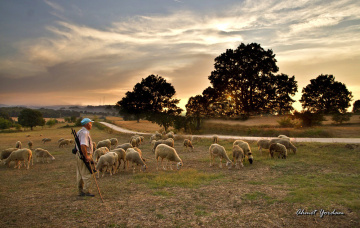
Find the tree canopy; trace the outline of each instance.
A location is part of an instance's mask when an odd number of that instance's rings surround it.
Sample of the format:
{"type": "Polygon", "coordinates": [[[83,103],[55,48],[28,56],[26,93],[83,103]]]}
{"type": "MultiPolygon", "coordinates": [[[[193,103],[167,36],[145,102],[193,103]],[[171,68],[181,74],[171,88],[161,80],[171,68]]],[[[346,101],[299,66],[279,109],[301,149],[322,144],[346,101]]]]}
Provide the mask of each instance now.
{"type": "Polygon", "coordinates": [[[315,79],[310,80],[310,84],[303,88],[302,92],[302,96],[300,102],[304,110],[309,111],[313,113],[320,112],[324,114],[342,113],[346,113],[346,109],[350,106],[350,102],[352,98],[352,93],[348,91],[346,87],[343,83],[336,81],[334,75],[325,75],[321,74],[315,79]]]}
{"type": "Polygon", "coordinates": [[[24,127],[30,127],[32,131],[34,126],[44,126],[45,122],[45,121],[41,112],[36,110],[30,109],[25,109],[21,111],[18,117],[18,123],[24,127]]]}
{"type": "MultiPolygon", "coordinates": [[[[203,91],[203,96],[207,103],[207,107],[199,106],[199,113],[204,112],[211,116],[218,116],[237,117],[243,115],[266,113],[276,113],[280,114],[287,113],[293,110],[292,103],[296,101],[291,98],[297,91],[297,83],[294,76],[289,78],[286,74],[274,75],[278,70],[276,63],[275,54],[270,50],[264,50],[258,43],[253,43],[246,45],[241,43],[236,50],[227,49],[226,52],[215,58],[214,70],[209,77],[210,83],[213,85],[203,91]]],[[[191,116],[195,114],[193,102],[194,100],[190,98],[187,109],[191,116]]]]}
{"type": "Polygon", "coordinates": [[[166,129],[170,126],[172,121],[168,118],[164,118],[164,114],[171,116],[176,116],[180,114],[182,110],[177,105],[179,102],[179,100],[173,98],[176,92],[173,86],[169,83],[161,76],[150,75],[146,78],[143,78],[141,82],[136,84],[133,89],[133,91],[128,91],[122,99],[123,100],[118,101],[116,105],[119,110],[120,115],[122,115],[126,117],[133,116],[139,121],[141,118],[145,118],[162,126],[166,129]]]}
{"type": "Polygon", "coordinates": [[[353,113],[360,113],[360,100],[356,100],[353,105],[353,113]]]}

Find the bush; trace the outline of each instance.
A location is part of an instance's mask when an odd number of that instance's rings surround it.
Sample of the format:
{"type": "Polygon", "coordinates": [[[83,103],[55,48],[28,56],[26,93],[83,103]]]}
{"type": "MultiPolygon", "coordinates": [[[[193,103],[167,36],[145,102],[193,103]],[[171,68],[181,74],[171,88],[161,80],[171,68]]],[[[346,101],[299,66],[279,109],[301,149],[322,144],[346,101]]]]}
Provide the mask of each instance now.
{"type": "Polygon", "coordinates": [[[351,114],[349,113],[341,114],[343,113],[335,113],[337,114],[333,114],[332,119],[335,123],[342,124],[342,122],[347,121],[349,121],[351,116],[351,114]]]}
{"type": "Polygon", "coordinates": [[[294,127],[296,125],[295,122],[295,121],[288,117],[284,117],[282,118],[278,121],[277,121],[281,127],[294,127]]]}
{"type": "Polygon", "coordinates": [[[51,119],[47,121],[46,124],[47,125],[50,127],[51,127],[58,123],[58,120],[54,119],[51,119]]]}
{"type": "Polygon", "coordinates": [[[12,122],[10,120],[6,119],[5,119],[2,117],[0,117],[0,129],[8,129],[12,126],[12,122]]]}
{"type": "Polygon", "coordinates": [[[299,112],[295,111],[294,116],[295,119],[300,119],[302,127],[310,127],[318,125],[321,125],[323,120],[325,120],[324,116],[320,113],[312,113],[309,111],[305,111],[299,112]]]}

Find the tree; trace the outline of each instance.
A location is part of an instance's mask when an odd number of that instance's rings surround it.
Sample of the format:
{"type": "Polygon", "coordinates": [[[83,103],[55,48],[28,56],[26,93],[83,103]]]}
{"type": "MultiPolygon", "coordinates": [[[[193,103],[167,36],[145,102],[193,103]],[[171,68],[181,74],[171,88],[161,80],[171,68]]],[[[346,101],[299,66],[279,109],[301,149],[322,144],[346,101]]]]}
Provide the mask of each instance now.
{"type": "Polygon", "coordinates": [[[320,112],[324,114],[346,113],[346,109],[350,106],[350,102],[352,98],[352,93],[348,91],[346,87],[343,83],[336,81],[333,75],[325,75],[321,74],[315,79],[310,80],[310,84],[303,88],[302,92],[302,96],[300,100],[302,104],[303,109],[309,111],[313,113],[320,112]]]}
{"type": "Polygon", "coordinates": [[[238,116],[242,114],[250,115],[250,114],[282,112],[290,110],[291,105],[294,100],[289,99],[289,95],[294,95],[297,90],[297,84],[293,77],[289,79],[286,75],[282,74],[278,76],[273,75],[278,71],[275,56],[271,50],[264,50],[259,44],[253,43],[246,45],[241,43],[236,50],[227,49],[226,52],[215,58],[215,70],[211,72],[209,79],[215,92],[211,103],[214,109],[223,109],[215,112],[221,115],[232,116],[238,116]],[[287,101],[285,108],[278,108],[287,101]],[[283,97],[286,97],[286,101],[280,102],[283,97]]]}
{"type": "Polygon", "coordinates": [[[353,105],[353,113],[360,113],[360,100],[356,100],[353,105]]]}
{"type": "Polygon", "coordinates": [[[18,123],[22,125],[24,127],[30,127],[32,131],[33,129],[33,127],[36,126],[44,126],[45,122],[45,121],[43,118],[42,113],[36,110],[30,109],[25,109],[21,111],[18,118],[18,123]]]}
{"type": "Polygon", "coordinates": [[[143,78],[141,82],[135,85],[133,91],[128,91],[121,101],[118,101],[116,105],[119,110],[120,115],[133,116],[139,121],[142,118],[146,118],[151,121],[157,123],[162,126],[166,129],[173,124],[173,119],[167,117],[172,117],[176,116],[180,114],[182,110],[177,105],[180,101],[177,99],[172,99],[176,92],[173,86],[160,76],[150,75],[146,78],[143,78]],[[166,114],[167,116],[163,115],[166,114]]]}
{"type": "Polygon", "coordinates": [[[199,130],[201,126],[201,122],[203,118],[207,115],[208,111],[207,110],[208,104],[207,100],[204,96],[200,95],[198,95],[194,97],[190,97],[186,106],[185,105],[187,111],[186,114],[187,117],[192,117],[195,119],[196,125],[196,130],[199,130]]]}

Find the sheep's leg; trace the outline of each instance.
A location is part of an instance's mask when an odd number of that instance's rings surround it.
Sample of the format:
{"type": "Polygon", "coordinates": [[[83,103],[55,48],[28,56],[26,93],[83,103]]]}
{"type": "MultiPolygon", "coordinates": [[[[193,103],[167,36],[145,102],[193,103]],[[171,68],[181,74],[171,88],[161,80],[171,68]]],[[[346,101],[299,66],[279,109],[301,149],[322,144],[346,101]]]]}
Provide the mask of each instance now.
{"type": "Polygon", "coordinates": [[[134,173],[135,173],[135,169],[134,162],[132,162],[133,172],[134,173]]]}
{"type": "Polygon", "coordinates": [[[211,153],[210,155],[210,167],[212,167],[213,159],[213,155],[211,153]]]}
{"type": "Polygon", "coordinates": [[[222,168],[222,157],[220,157],[220,163],[219,167],[222,168]]]}
{"type": "Polygon", "coordinates": [[[163,168],[163,170],[166,170],[166,167],[163,166],[163,158],[161,158],[162,160],[161,159],[161,164],[163,168]]]}
{"type": "Polygon", "coordinates": [[[170,169],[173,170],[172,166],[172,162],[170,160],[170,169]]]}
{"type": "Polygon", "coordinates": [[[156,170],[158,170],[158,164],[159,160],[160,159],[156,158],[156,170]]]}

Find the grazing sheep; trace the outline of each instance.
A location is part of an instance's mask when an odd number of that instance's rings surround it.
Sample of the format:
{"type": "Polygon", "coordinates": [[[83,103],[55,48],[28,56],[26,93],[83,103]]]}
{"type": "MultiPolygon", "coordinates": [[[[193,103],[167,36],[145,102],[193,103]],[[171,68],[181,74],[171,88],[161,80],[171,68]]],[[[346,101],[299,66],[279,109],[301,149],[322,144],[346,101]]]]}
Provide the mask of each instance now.
{"type": "Polygon", "coordinates": [[[63,139],[64,141],[64,138],[60,138],[58,141],[59,144],[63,139]]]}
{"type": "Polygon", "coordinates": [[[164,144],[160,144],[160,145],[156,147],[155,152],[155,158],[157,161],[157,169],[158,171],[158,166],[159,156],[161,159],[161,165],[163,168],[163,170],[166,170],[166,168],[168,161],[170,161],[170,169],[173,170],[172,167],[172,162],[177,162],[176,168],[179,170],[183,164],[182,160],[181,159],[174,148],[164,144]],[[163,165],[163,160],[164,158],[167,159],[166,164],[164,167],[163,165]]]}
{"type": "Polygon", "coordinates": [[[29,149],[32,149],[33,143],[31,140],[29,141],[28,142],[29,149]]]}
{"type": "Polygon", "coordinates": [[[49,160],[47,159],[54,160],[56,159],[46,150],[41,148],[38,148],[34,150],[35,157],[37,162],[39,162],[39,158],[41,158],[43,163],[46,161],[48,164],[49,162],[49,160]]]}
{"type": "Polygon", "coordinates": [[[174,140],[171,138],[169,138],[165,140],[160,140],[156,141],[152,150],[153,154],[154,153],[157,146],[161,144],[165,144],[169,146],[174,147],[174,140]]]}
{"type": "Polygon", "coordinates": [[[145,162],[145,160],[142,156],[142,152],[139,148],[135,147],[133,149],[138,152],[142,160],[145,162]]]}
{"type": "Polygon", "coordinates": [[[162,134],[157,131],[155,132],[156,140],[158,140],[162,139],[162,134]]]}
{"type": "Polygon", "coordinates": [[[118,140],[116,138],[112,138],[110,139],[111,145],[112,146],[116,147],[118,143],[118,140]]]}
{"type": "Polygon", "coordinates": [[[217,135],[213,135],[212,138],[213,143],[216,144],[218,143],[219,139],[217,135]]]}
{"type": "Polygon", "coordinates": [[[115,174],[118,160],[118,156],[117,153],[113,152],[109,152],[101,156],[100,157],[96,166],[96,170],[98,171],[98,178],[100,178],[100,172],[102,172],[102,178],[105,174],[105,171],[109,170],[110,174],[111,177],[113,173],[114,174],[115,174]]]}
{"type": "Polygon", "coordinates": [[[275,138],[277,139],[273,139],[270,141],[270,145],[274,143],[279,143],[285,146],[287,150],[292,150],[295,155],[297,150],[297,149],[289,140],[280,138],[275,138]]]}
{"type": "Polygon", "coordinates": [[[171,131],[167,133],[166,136],[168,138],[173,138],[174,140],[174,132],[171,131]]]}
{"type": "Polygon", "coordinates": [[[110,150],[111,150],[111,141],[109,139],[105,139],[105,140],[100,141],[97,143],[97,147],[95,148],[106,147],[110,150]]]}
{"type": "Polygon", "coordinates": [[[107,147],[100,147],[102,148],[97,148],[94,152],[92,157],[94,162],[97,163],[100,157],[110,151],[109,150],[107,147]]]}
{"type": "Polygon", "coordinates": [[[187,151],[189,147],[192,149],[193,152],[194,148],[192,144],[191,140],[187,139],[185,139],[183,144],[187,151]]]}
{"type": "Polygon", "coordinates": [[[150,144],[153,140],[156,140],[156,135],[154,134],[150,136],[150,142],[149,140],[150,144]]]}
{"type": "Polygon", "coordinates": [[[253,158],[251,150],[249,144],[246,142],[241,140],[238,140],[234,141],[233,145],[238,145],[243,151],[244,152],[244,156],[247,156],[249,163],[252,164],[253,162],[253,158]]]}
{"type": "Polygon", "coordinates": [[[156,140],[152,140],[151,143],[151,145],[153,148],[156,142],[156,140]]]}
{"type": "Polygon", "coordinates": [[[70,139],[62,139],[64,140],[60,141],[59,146],[59,148],[64,147],[66,146],[64,145],[68,145],[72,142],[71,141],[70,139]]]}
{"type": "Polygon", "coordinates": [[[231,169],[232,165],[232,161],[229,158],[224,147],[218,144],[213,144],[209,147],[210,159],[210,167],[213,166],[215,156],[220,158],[220,163],[219,167],[222,168],[222,159],[224,159],[227,161],[225,165],[230,167],[227,169],[231,169]]]}
{"type": "Polygon", "coordinates": [[[117,171],[119,167],[120,169],[121,161],[122,161],[124,165],[123,168],[124,169],[126,168],[126,164],[125,166],[126,160],[126,153],[124,149],[120,148],[117,148],[112,150],[109,152],[113,152],[117,153],[118,157],[118,164],[117,171]]]}
{"type": "Polygon", "coordinates": [[[126,152],[126,157],[127,169],[130,161],[132,164],[133,172],[135,172],[135,168],[134,164],[142,165],[141,166],[141,171],[145,171],[147,167],[145,163],[142,159],[139,153],[133,148],[128,148],[126,152]]]}
{"type": "Polygon", "coordinates": [[[32,157],[32,151],[29,149],[25,148],[23,149],[19,149],[12,152],[7,159],[3,161],[3,164],[8,165],[11,161],[15,161],[16,163],[15,167],[13,168],[17,168],[20,169],[20,162],[23,161],[24,161],[26,167],[27,167],[28,170],[30,166],[30,162],[31,160],[33,164],[32,157]]]}
{"type": "Polygon", "coordinates": [[[18,148],[9,148],[4,150],[3,150],[0,155],[0,160],[3,160],[9,157],[12,152],[18,150],[18,148]]]}
{"type": "Polygon", "coordinates": [[[16,148],[21,149],[22,148],[22,144],[21,141],[17,141],[15,145],[16,148]]]}
{"type": "Polygon", "coordinates": [[[45,145],[46,142],[50,142],[51,140],[51,138],[43,138],[42,141],[45,145]]]}
{"type": "Polygon", "coordinates": [[[279,135],[278,138],[286,139],[290,141],[290,138],[288,136],[284,135],[279,135]]]}
{"type": "Polygon", "coordinates": [[[257,141],[257,144],[260,152],[262,155],[262,149],[269,149],[270,145],[270,140],[266,139],[261,139],[257,141]]]}
{"type": "Polygon", "coordinates": [[[269,149],[271,157],[273,158],[274,157],[274,153],[276,152],[280,153],[279,154],[278,158],[286,159],[287,155],[287,151],[286,147],[282,144],[278,143],[274,143],[272,144],[271,144],[269,149]]]}
{"type": "Polygon", "coordinates": [[[125,150],[123,151],[127,151],[127,149],[132,148],[134,147],[129,143],[125,143],[120,145],[119,144],[116,148],[116,149],[121,148],[125,150]]]}
{"type": "Polygon", "coordinates": [[[234,145],[232,149],[233,161],[235,165],[239,170],[241,165],[241,167],[245,166],[243,165],[243,161],[245,156],[244,155],[243,149],[241,149],[238,145],[234,145]]]}
{"type": "Polygon", "coordinates": [[[31,137],[31,135],[29,134],[27,134],[26,137],[31,137]]]}

